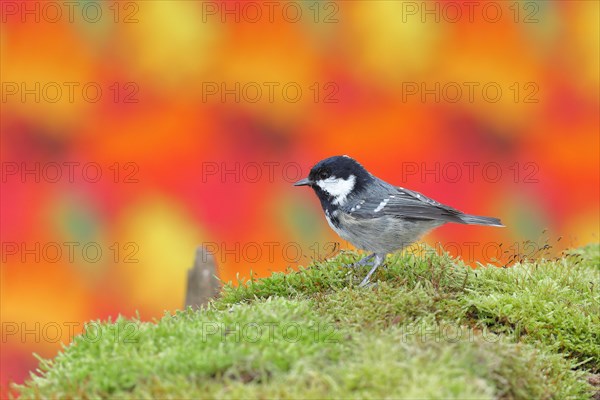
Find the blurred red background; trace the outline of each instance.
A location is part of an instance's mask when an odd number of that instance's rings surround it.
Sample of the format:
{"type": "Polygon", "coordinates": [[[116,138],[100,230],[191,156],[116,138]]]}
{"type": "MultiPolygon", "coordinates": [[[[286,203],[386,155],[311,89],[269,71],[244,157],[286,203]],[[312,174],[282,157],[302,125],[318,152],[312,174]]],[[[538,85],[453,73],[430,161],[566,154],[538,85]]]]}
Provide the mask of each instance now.
{"type": "Polygon", "coordinates": [[[469,213],[500,217],[507,228],[444,226],[425,238],[430,245],[438,242],[470,263],[507,262],[511,253],[531,254],[547,240],[553,247],[550,256],[565,248],[599,240],[599,5],[591,1],[465,2],[399,2],[385,1],[254,3],[177,1],[105,2],[3,2],[0,36],[2,94],[1,111],[1,313],[2,325],[1,384],[23,381],[38,364],[32,353],[51,358],[86,321],[124,315],[150,320],[183,306],[186,270],[192,265],[195,247],[203,243],[215,250],[221,276],[225,281],[269,274],[326,257],[338,239],[327,225],[313,192],[290,184],[307,174],[312,164],[330,155],[349,154],[386,181],[411,188],[469,213]]]}

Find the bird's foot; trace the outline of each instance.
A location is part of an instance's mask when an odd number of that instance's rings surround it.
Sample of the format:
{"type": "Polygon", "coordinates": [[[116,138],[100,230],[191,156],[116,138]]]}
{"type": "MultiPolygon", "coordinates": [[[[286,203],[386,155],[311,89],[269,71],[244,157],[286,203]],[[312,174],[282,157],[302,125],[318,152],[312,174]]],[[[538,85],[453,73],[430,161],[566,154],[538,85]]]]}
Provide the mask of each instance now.
{"type": "Polygon", "coordinates": [[[383,262],[385,258],[385,256],[383,256],[375,255],[375,261],[374,261],[372,269],[371,269],[363,280],[359,285],[359,287],[369,287],[370,279],[370,278],[377,269],[383,262]]]}
{"type": "Polygon", "coordinates": [[[355,263],[343,265],[344,267],[349,268],[354,268],[363,266],[369,264],[372,258],[375,257],[375,254],[371,254],[367,256],[355,263]]]}
{"type": "Polygon", "coordinates": [[[363,288],[374,288],[378,286],[377,282],[365,281],[364,279],[359,285],[358,287],[363,288]]]}

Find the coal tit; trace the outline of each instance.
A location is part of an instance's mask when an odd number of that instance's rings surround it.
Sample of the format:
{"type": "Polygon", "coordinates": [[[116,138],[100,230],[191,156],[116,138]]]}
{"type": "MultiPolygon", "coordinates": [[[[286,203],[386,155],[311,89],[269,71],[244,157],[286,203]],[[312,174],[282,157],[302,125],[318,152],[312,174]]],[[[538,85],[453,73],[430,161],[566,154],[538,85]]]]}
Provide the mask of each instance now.
{"type": "Polygon", "coordinates": [[[334,156],[321,161],[312,168],[307,178],[297,181],[294,186],[309,186],[314,190],[320,201],[329,225],[338,235],[358,248],[373,253],[361,260],[360,265],[364,265],[374,258],[371,269],[359,286],[366,285],[372,275],[388,254],[402,249],[414,242],[427,232],[448,222],[503,227],[501,221],[497,218],[469,215],[411,190],[394,186],[372,175],[360,164],[348,156],[334,156]]]}

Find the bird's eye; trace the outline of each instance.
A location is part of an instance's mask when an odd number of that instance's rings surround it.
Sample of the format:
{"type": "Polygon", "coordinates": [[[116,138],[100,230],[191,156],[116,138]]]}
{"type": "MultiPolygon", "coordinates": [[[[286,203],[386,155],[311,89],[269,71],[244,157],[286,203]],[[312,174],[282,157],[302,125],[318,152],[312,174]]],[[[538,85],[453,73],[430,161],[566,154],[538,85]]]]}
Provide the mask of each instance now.
{"type": "Polygon", "coordinates": [[[329,173],[326,171],[321,171],[319,174],[319,178],[322,180],[324,180],[328,178],[329,178],[329,173]]]}

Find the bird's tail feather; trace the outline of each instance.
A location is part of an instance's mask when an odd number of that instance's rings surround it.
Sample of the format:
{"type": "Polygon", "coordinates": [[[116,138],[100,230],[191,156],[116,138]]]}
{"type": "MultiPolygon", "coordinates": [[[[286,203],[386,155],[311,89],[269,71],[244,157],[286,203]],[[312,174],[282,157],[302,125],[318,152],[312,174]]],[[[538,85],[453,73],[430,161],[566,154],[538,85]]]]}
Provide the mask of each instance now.
{"type": "Polygon", "coordinates": [[[491,217],[479,216],[464,214],[459,216],[462,222],[466,224],[485,225],[491,226],[504,227],[500,220],[501,219],[491,217]]]}

